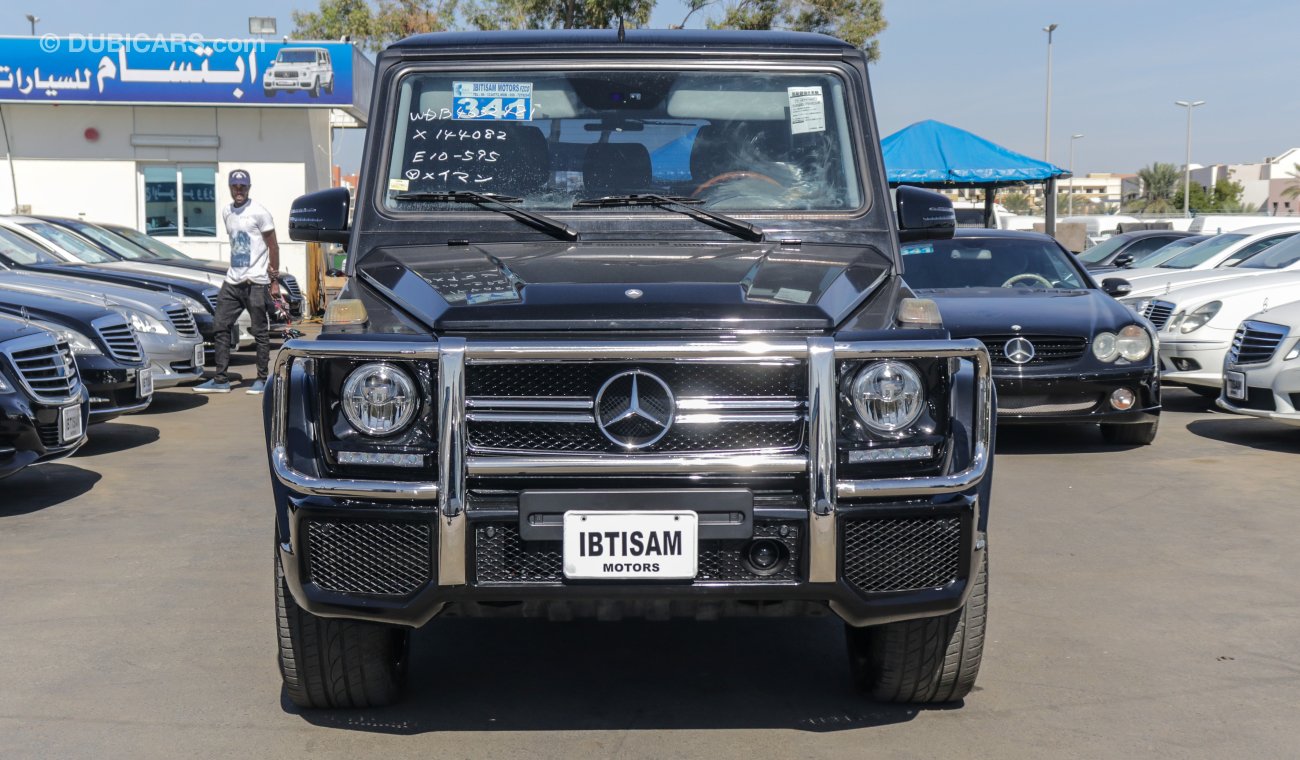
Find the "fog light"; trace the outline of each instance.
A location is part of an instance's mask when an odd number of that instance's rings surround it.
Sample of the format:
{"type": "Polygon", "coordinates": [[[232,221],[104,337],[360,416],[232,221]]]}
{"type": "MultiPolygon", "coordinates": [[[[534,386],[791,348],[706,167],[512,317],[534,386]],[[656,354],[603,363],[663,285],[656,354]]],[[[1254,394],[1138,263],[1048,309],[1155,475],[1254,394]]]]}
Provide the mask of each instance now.
{"type": "Polygon", "coordinates": [[[759,539],[751,543],[746,554],[748,569],[752,572],[759,575],[769,575],[779,572],[785,565],[788,559],[785,545],[773,539],[759,539]]]}
{"type": "Polygon", "coordinates": [[[1134,392],[1127,388],[1121,388],[1113,391],[1110,397],[1110,403],[1113,408],[1120,411],[1125,411],[1130,409],[1134,406],[1136,399],[1134,392]]]}
{"type": "Polygon", "coordinates": [[[933,447],[925,445],[922,446],[888,447],[865,450],[853,450],[848,452],[848,461],[853,464],[875,462],[925,459],[932,457],[933,447]]]}
{"type": "Polygon", "coordinates": [[[338,463],[344,465],[361,465],[421,468],[424,462],[424,456],[420,454],[400,453],[340,451],[338,455],[338,463]]]}

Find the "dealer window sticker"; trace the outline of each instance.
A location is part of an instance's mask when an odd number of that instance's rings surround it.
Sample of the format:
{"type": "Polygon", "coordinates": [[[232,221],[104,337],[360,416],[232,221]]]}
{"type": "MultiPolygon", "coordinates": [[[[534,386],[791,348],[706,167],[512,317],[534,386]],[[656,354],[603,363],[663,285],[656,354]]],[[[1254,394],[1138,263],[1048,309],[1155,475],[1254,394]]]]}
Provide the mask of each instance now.
{"type": "Polygon", "coordinates": [[[529,82],[453,82],[453,120],[530,121],[533,113],[533,84],[529,82]]]}
{"type": "Polygon", "coordinates": [[[903,246],[901,250],[902,255],[932,254],[934,251],[933,245],[911,245],[909,246],[903,246]]]}
{"type": "Polygon", "coordinates": [[[811,86],[809,87],[788,87],[788,94],[791,134],[800,134],[818,132],[824,132],[826,128],[825,113],[823,95],[821,86],[811,86]]]}

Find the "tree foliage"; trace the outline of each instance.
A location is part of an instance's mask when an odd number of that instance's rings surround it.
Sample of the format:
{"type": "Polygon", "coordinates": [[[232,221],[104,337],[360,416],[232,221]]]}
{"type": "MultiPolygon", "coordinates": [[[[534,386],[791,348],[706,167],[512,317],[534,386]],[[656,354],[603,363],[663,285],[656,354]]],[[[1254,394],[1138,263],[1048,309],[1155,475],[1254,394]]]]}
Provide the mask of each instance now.
{"type": "Polygon", "coordinates": [[[376,51],[395,41],[414,34],[446,30],[454,26],[457,0],[381,0],[374,6],[365,0],[321,0],[317,11],[292,11],[294,26],[292,37],[299,39],[339,39],[346,36],[376,51]]]}
{"type": "Polygon", "coordinates": [[[485,30],[514,29],[558,29],[607,28],[615,27],[621,19],[628,28],[647,25],[656,0],[479,0],[465,10],[466,23],[475,28],[485,30]]]}
{"type": "Polygon", "coordinates": [[[1141,196],[1128,204],[1127,209],[1136,212],[1159,213],[1167,213],[1174,209],[1173,198],[1183,174],[1175,164],[1156,162],[1139,170],[1138,177],[1141,184],[1141,196]]]}
{"type": "MultiPolygon", "coordinates": [[[[823,33],[839,38],[864,50],[871,61],[878,60],[880,53],[877,37],[887,26],[883,13],[883,0],[734,0],[723,7],[722,17],[708,21],[709,28],[720,29],[768,30],[775,29],[823,33]]],[[[691,0],[687,17],[711,3],[700,0],[691,0]]]]}
{"type": "Polygon", "coordinates": [[[1028,214],[1032,212],[1033,208],[1033,204],[1032,197],[1028,194],[1020,192],[1012,192],[1003,196],[1000,201],[1007,210],[1019,214],[1028,214]]]}
{"type": "MultiPolygon", "coordinates": [[[[1242,203],[1241,199],[1244,189],[1241,184],[1224,178],[1217,181],[1212,190],[1208,190],[1198,183],[1191,183],[1188,206],[1191,211],[1198,213],[1239,213],[1252,210],[1242,203]]],[[[1174,208],[1181,209],[1183,205],[1183,191],[1180,187],[1172,200],[1174,208]]]]}
{"type": "Polygon", "coordinates": [[[1293,170],[1288,174],[1296,180],[1281,192],[1282,197],[1294,199],[1300,196],[1300,163],[1293,164],[1293,170]]]}

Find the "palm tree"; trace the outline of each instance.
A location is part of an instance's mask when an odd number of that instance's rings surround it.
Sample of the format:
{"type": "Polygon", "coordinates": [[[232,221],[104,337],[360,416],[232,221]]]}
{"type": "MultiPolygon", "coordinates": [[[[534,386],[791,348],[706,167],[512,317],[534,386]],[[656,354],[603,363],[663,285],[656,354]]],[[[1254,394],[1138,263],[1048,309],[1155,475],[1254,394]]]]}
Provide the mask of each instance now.
{"type": "Polygon", "coordinates": [[[1295,163],[1290,175],[1297,180],[1282,191],[1281,196],[1285,198],[1295,199],[1300,197],[1300,163],[1295,163]]]}
{"type": "Polygon", "coordinates": [[[1142,186],[1142,195],[1133,205],[1133,209],[1152,213],[1166,213],[1172,209],[1171,202],[1176,191],[1181,174],[1175,164],[1156,162],[1139,170],[1138,176],[1142,186]]]}

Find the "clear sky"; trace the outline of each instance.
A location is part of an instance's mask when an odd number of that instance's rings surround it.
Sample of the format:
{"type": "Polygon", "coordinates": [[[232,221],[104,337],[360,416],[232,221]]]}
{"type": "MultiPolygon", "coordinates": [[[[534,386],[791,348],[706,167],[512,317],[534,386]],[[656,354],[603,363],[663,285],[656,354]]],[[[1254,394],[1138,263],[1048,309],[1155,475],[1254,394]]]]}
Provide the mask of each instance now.
{"type": "MultiPolygon", "coordinates": [[[[1037,0],[883,0],[888,27],[881,37],[882,58],[872,71],[876,110],[883,134],[931,117],[959,126],[1034,157],[1042,157],[1045,101],[1046,23],[1060,24],[1053,36],[1052,161],[1067,166],[1071,133],[1086,135],[1076,142],[1075,170],[1131,172],[1155,160],[1182,164],[1185,147],[1185,110],[1172,105],[1178,99],[1206,100],[1194,113],[1193,163],[1252,163],[1300,144],[1300,0],[1279,0],[1227,3],[1210,0],[1076,0],[1068,3],[1037,0]]],[[[316,0],[230,0],[162,3],[155,0],[6,0],[0,4],[0,35],[29,34],[28,12],[40,16],[37,33],[200,34],[211,37],[246,37],[248,16],[277,16],[281,33],[291,30],[290,10],[316,8],[316,0]]],[[[685,14],[682,0],[660,0],[650,24],[659,28],[678,23],[685,14]]],[[[340,164],[355,165],[355,140],[340,141],[340,164]]],[[[689,25],[700,26],[705,18],[698,13],[689,25]]]]}

